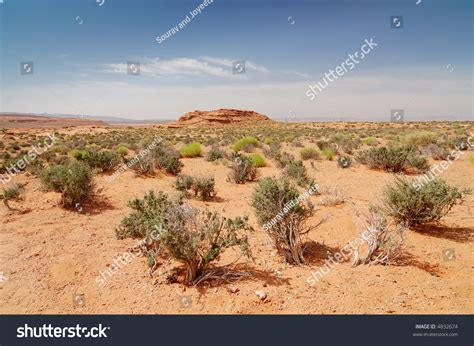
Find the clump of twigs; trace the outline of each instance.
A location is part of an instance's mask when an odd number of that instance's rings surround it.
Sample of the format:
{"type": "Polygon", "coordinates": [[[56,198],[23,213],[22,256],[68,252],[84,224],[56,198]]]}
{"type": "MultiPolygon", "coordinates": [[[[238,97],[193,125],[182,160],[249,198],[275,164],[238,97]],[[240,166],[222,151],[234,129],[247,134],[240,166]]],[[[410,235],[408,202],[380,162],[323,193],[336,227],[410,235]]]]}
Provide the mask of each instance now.
{"type": "Polygon", "coordinates": [[[365,264],[373,265],[378,264],[391,265],[399,257],[403,250],[405,244],[408,227],[405,223],[396,223],[387,219],[387,215],[383,212],[375,208],[371,208],[368,215],[362,222],[360,235],[360,239],[362,244],[355,249],[352,262],[353,266],[365,264]],[[365,247],[365,251],[361,250],[365,247]]]}
{"type": "Polygon", "coordinates": [[[319,190],[321,195],[323,195],[318,201],[318,205],[327,206],[334,206],[338,205],[343,204],[348,200],[344,193],[340,189],[336,188],[323,187],[319,190]]]}

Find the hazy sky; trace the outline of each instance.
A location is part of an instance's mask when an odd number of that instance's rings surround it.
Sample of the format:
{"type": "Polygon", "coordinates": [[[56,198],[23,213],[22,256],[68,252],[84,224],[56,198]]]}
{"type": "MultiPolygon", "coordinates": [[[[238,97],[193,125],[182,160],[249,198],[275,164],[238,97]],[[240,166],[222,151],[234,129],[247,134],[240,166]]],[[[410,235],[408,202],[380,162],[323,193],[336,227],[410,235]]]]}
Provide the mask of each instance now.
{"type": "Polygon", "coordinates": [[[473,0],[326,0],[215,0],[193,18],[191,13],[205,0],[66,0],[58,1],[36,0],[0,0],[2,45],[1,66],[1,112],[57,113],[114,116],[138,119],[170,119],[195,109],[237,108],[254,110],[274,118],[296,117],[371,118],[390,118],[390,109],[405,109],[405,119],[442,116],[446,119],[473,119],[473,0]],[[322,81],[325,73],[346,61],[348,55],[360,50],[366,38],[378,44],[353,68],[331,82],[312,101],[306,94],[308,87],[322,81]],[[187,17],[191,20],[160,44],[157,39],[187,17]],[[246,60],[246,73],[233,74],[232,62],[246,60]],[[140,75],[127,74],[127,62],[140,62],[140,75]],[[391,29],[391,16],[403,16],[403,28],[391,29]],[[33,74],[21,74],[21,63],[33,61],[33,74]]]}

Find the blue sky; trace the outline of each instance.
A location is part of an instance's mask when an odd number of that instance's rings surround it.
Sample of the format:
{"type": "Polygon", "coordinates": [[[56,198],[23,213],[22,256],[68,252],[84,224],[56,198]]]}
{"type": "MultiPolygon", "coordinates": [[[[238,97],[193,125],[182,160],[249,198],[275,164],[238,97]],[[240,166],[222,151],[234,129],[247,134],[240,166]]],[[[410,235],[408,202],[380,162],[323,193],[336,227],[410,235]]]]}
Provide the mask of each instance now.
{"type": "Polygon", "coordinates": [[[170,119],[195,109],[238,108],[255,110],[275,118],[284,118],[290,115],[303,119],[309,117],[390,118],[390,109],[403,108],[407,118],[434,117],[473,119],[472,60],[473,2],[469,0],[420,0],[361,0],[291,0],[215,0],[209,4],[183,28],[160,44],[155,39],[176,26],[204,0],[103,0],[102,6],[94,0],[5,0],[0,4],[2,41],[1,70],[2,83],[1,112],[19,112],[81,114],[115,116],[139,119],[170,119]],[[321,81],[325,73],[344,62],[349,54],[360,50],[365,40],[372,38],[378,45],[351,70],[328,85],[313,101],[305,95],[309,85],[321,81]],[[246,74],[232,75],[232,61],[246,60],[246,74]],[[403,16],[403,29],[390,29],[390,16],[403,16]],[[127,74],[127,61],[140,62],[140,75],[127,74]],[[34,74],[20,75],[20,63],[34,62],[34,74]]]}

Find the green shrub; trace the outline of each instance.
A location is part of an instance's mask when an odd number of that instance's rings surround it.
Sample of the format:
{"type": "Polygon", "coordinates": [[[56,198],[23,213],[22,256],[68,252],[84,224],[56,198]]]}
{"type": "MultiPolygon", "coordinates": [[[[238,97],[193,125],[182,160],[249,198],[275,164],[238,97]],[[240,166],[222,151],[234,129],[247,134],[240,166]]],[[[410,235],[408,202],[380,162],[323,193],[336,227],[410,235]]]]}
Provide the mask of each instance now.
{"type": "Polygon", "coordinates": [[[213,162],[222,158],[224,158],[226,157],[226,153],[218,147],[213,146],[210,151],[206,154],[206,161],[213,162]]]}
{"type": "Polygon", "coordinates": [[[375,146],[379,144],[378,140],[374,137],[367,137],[362,140],[362,141],[365,145],[370,146],[375,146]]]}
{"type": "Polygon", "coordinates": [[[245,149],[245,151],[250,151],[255,147],[258,145],[258,141],[255,137],[251,137],[247,136],[249,137],[244,137],[236,141],[232,147],[235,152],[238,152],[245,149]]]}
{"type": "Polygon", "coordinates": [[[75,161],[68,165],[58,165],[50,167],[41,173],[40,178],[43,185],[50,190],[61,193],[61,202],[64,207],[73,207],[84,202],[92,195],[94,186],[93,183],[93,176],[90,167],[85,163],[79,161],[75,161]]]}
{"type": "Polygon", "coordinates": [[[213,198],[216,196],[215,185],[215,181],[213,177],[198,177],[193,179],[193,182],[191,188],[194,192],[195,196],[203,200],[208,200],[213,198]]]}
{"type": "Polygon", "coordinates": [[[126,146],[120,145],[122,146],[118,146],[116,150],[117,154],[123,157],[128,155],[129,154],[129,150],[126,146]]]}
{"type": "Polygon", "coordinates": [[[288,161],[285,163],[285,167],[283,172],[283,176],[288,177],[295,180],[298,185],[303,187],[307,186],[310,182],[309,178],[307,174],[307,170],[302,161],[298,161],[290,157],[288,161]]]}
{"type": "Polygon", "coordinates": [[[161,169],[162,169],[167,173],[175,175],[179,173],[182,169],[184,165],[183,164],[177,157],[173,156],[164,156],[157,159],[157,166],[161,169]]]}
{"type": "Polygon", "coordinates": [[[167,173],[175,175],[179,173],[182,169],[184,165],[180,160],[180,154],[174,147],[161,143],[153,150],[152,154],[155,161],[156,167],[163,170],[167,173]]]}
{"type": "Polygon", "coordinates": [[[201,156],[201,145],[198,143],[194,142],[185,146],[180,149],[180,153],[182,157],[192,158],[196,157],[201,156]]]}
{"type": "Polygon", "coordinates": [[[269,137],[265,137],[264,140],[264,144],[269,145],[273,143],[274,142],[273,138],[269,137]]]}
{"type": "Polygon", "coordinates": [[[410,225],[416,225],[438,221],[449,212],[454,205],[462,200],[463,195],[469,191],[463,191],[457,187],[448,185],[445,181],[438,179],[433,180],[428,183],[423,185],[416,181],[411,182],[404,178],[397,177],[396,181],[385,190],[382,209],[387,215],[391,216],[396,220],[410,225]]]}
{"type": "Polygon", "coordinates": [[[128,202],[128,205],[133,211],[121,221],[120,225],[116,230],[116,237],[119,239],[131,238],[136,239],[147,238],[150,234],[161,221],[162,215],[167,206],[171,203],[167,195],[161,192],[157,196],[153,191],[149,191],[144,197],[143,200],[139,199],[134,199],[128,202]]]}
{"type": "Polygon", "coordinates": [[[94,152],[90,152],[90,157],[87,161],[91,168],[96,168],[103,172],[111,171],[114,168],[121,163],[121,158],[117,152],[107,150],[106,151],[94,152]]]}
{"type": "Polygon", "coordinates": [[[255,153],[249,155],[249,158],[252,163],[255,167],[265,167],[266,165],[266,163],[264,158],[262,155],[255,153]]]}
{"type": "Polygon", "coordinates": [[[72,149],[69,153],[69,155],[78,160],[85,161],[89,159],[90,159],[90,155],[89,151],[82,149],[83,150],[76,149],[72,149]]]}
{"type": "Polygon", "coordinates": [[[423,132],[418,132],[412,133],[406,136],[406,143],[409,144],[417,146],[426,146],[433,143],[436,143],[438,137],[435,133],[426,131],[421,131],[423,132]]]}
{"type": "Polygon", "coordinates": [[[229,180],[235,183],[240,184],[245,184],[246,182],[250,182],[255,180],[257,176],[257,168],[254,166],[249,158],[243,155],[239,154],[234,154],[232,163],[230,167],[231,171],[228,177],[229,180]]]}
{"type": "Polygon", "coordinates": [[[371,169],[381,169],[385,171],[396,173],[401,172],[409,168],[414,168],[418,172],[424,172],[429,169],[429,166],[427,160],[419,155],[415,147],[411,145],[406,146],[386,147],[377,147],[359,152],[356,156],[356,160],[366,165],[371,169]]]}
{"type": "Polygon", "coordinates": [[[286,179],[280,180],[273,178],[264,178],[259,183],[252,196],[252,204],[259,224],[268,234],[272,240],[277,250],[285,259],[289,263],[297,265],[305,263],[303,251],[303,245],[302,236],[310,230],[305,224],[311,214],[312,209],[297,202],[299,195],[298,190],[293,186],[286,179]]]}
{"type": "Polygon", "coordinates": [[[306,147],[300,150],[300,155],[302,160],[315,159],[317,160],[320,159],[320,154],[318,150],[314,148],[310,147],[306,147]]]}
{"type": "Polygon", "coordinates": [[[322,151],[323,156],[326,157],[327,160],[331,161],[333,160],[335,156],[335,152],[331,149],[329,148],[324,148],[322,151]]]}
{"type": "Polygon", "coordinates": [[[9,203],[11,201],[18,201],[22,199],[22,195],[24,191],[24,186],[20,184],[16,184],[11,187],[7,188],[4,188],[1,194],[0,195],[0,199],[4,201],[3,202],[6,207],[9,211],[13,211],[17,209],[12,208],[9,203]]]}
{"type": "Polygon", "coordinates": [[[177,190],[185,193],[186,196],[188,191],[189,190],[190,190],[192,186],[194,180],[193,177],[192,177],[188,175],[179,174],[176,179],[175,186],[177,190]]]}

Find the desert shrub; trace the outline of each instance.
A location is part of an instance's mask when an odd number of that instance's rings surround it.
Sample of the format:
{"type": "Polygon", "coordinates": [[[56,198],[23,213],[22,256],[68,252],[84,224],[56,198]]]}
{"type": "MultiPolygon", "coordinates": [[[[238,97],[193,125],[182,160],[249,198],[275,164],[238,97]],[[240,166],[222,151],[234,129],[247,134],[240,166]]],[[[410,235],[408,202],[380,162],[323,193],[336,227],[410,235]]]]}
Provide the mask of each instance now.
{"type": "Polygon", "coordinates": [[[311,214],[312,209],[297,202],[299,195],[298,190],[293,186],[286,179],[280,180],[273,178],[265,178],[260,181],[252,196],[252,204],[259,224],[270,237],[277,250],[285,259],[289,263],[299,265],[305,263],[303,249],[303,241],[302,237],[309,232],[310,228],[306,226],[306,222],[311,214]]]}
{"type": "Polygon", "coordinates": [[[170,174],[176,175],[177,174],[182,170],[183,164],[178,158],[171,156],[166,156],[159,159],[158,160],[158,166],[166,172],[170,174]]]}
{"type": "Polygon", "coordinates": [[[314,148],[310,147],[306,147],[300,150],[300,155],[302,160],[316,159],[316,160],[320,159],[320,155],[319,151],[314,148]]]}
{"type": "Polygon", "coordinates": [[[447,160],[450,154],[449,150],[443,146],[436,144],[430,144],[426,149],[429,154],[435,160],[447,160]]]}
{"type": "Polygon", "coordinates": [[[425,172],[429,167],[428,163],[425,158],[420,157],[414,146],[410,145],[404,145],[406,146],[386,147],[377,147],[362,151],[356,154],[356,160],[372,169],[382,169],[385,171],[396,173],[401,172],[411,167],[416,169],[419,172],[425,172]]]}
{"type": "Polygon", "coordinates": [[[349,168],[352,164],[352,160],[350,156],[344,155],[340,155],[342,156],[339,156],[337,164],[338,164],[338,167],[343,168],[349,168]]]}
{"type": "Polygon", "coordinates": [[[365,138],[361,141],[366,145],[369,146],[374,146],[378,145],[378,140],[374,137],[370,136],[365,138]]]}
{"type": "Polygon", "coordinates": [[[210,263],[219,259],[220,255],[228,248],[238,246],[245,255],[250,257],[247,235],[252,229],[246,218],[239,218],[230,219],[208,211],[201,212],[194,207],[169,199],[167,195],[161,192],[157,197],[153,192],[149,192],[143,200],[133,200],[130,205],[134,211],[123,220],[117,232],[117,238],[123,238],[127,237],[138,238],[146,237],[147,243],[151,240],[153,244],[153,257],[162,255],[177,260],[185,265],[186,272],[184,280],[184,284],[197,284],[217,272],[207,270],[210,263]]]}
{"type": "Polygon", "coordinates": [[[335,152],[330,148],[324,148],[322,151],[323,156],[326,157],[327,160],[331,161],[333,160],[335,156],[335,152]]]}
{"type": "Polygon", "coordinates": [[[215,197],[216,193],[215,188],[215,181],[213,177],[197,177],[193,179],[193,180],[191,188],[194,192],[195,196],[203,200],[208,200],[214,197],[215,197]]]}
{"type": "Polygon", "coordinates": [[[359,148],[362,143],[361,139],[358,137],[351,137],[353,136],[338,133],[331,136],[330,141],[329,147],[333,152],[337,153],[341,151],[350,154],[352,154],[354,150],[359,148]]]}
{"type": "Polygon", "coordinates": [[[10,167],[14,167],[16,170],[23,171],[27,168],[25,167],[27,166],[21,167],[17,164],[21,157],[19,156],[15,157],[10,157],[4,161],[2,165],[0,167],[0,173],[7,173],[9,168],[11,173],[12,168],[10,167]]]}
{"type": "Polygon", "coordinates": [[[262,155],[255,153],[249,155],[249,158],[252,163],[255,167],[265,167],[266,165],[266,163],[264,158],[262,155]]]}
{"type": "Polygon", "coordinates": [[[469,158],[470,163],[473,164],[474,164],[474,155],[471,155],[469,158]]]}
{"type": "Polygon", "coordinates": [[[299,140],[295,139],[291,142],[291,146],[294,147],[303,147],[303,145],[299,140]]]}
{"type": "Polygon", "coordinates": [[[393,217],[396,221],[405,223],[409,225],[416,225],[438,221],[449,212],[454,205],[462,200],[464,194],[469,192],[466,190],[462,190],[457,187],[448,185],[445,181],[438,179],[432,180],[428,183],[423,185],[416,181],[410,182],[405,178],[397,177],[394,183],[388,187],[384,193],[383,205],[381,208],[387,215],[393,217]]]}
{"type": "Polygon", "coordinates": [[[318,190],[318,194],[320,194],[324,196],[322,198],[318,200],[318,205],[330,206],[334,206],[338,205],[343,204],[348,200],[344,193],[338,188],[323,187],[318,190]]]}
{"type": "Polygon", "coordinates": [[[469,137],[464,135],[463,136],[459,136],[451,138],[449,142],[450,145],[452,149],[464,151],[469,149],[469,137]]]}
{"type": "Polygon", "coordinates": [[[121,163],[121,158],[118,153],[108,150],[97,152],[91,152],[88,160],[87,161],[91,168],[97,168],[102,172],[106,172],[111,170],[121,163]]]}
{"type": "Polygon", "coordinates": [[[24,186],[20,184],[16,184],[12,186],[7,188],[4,188],[1,194],[0,195],[0,199],[4,201],[3,202],[5,206],[9,211],[13,211],[17,209],[12,208],[9,203],[11,201],[18,201],[22,199],[22,195],[24,192],[24,186]]]}
{"type": "Polygon", "coordinates": [[[235,152],[238,152],[245,149],[246,152],[250,151],[258,145],[258,140],[254,137],[247,136],[240,139],[235,142],[232,148],[235,152]]]}
{"type": "Polygon", "coordinates": [[[293,159],[294,158],[290,158],[288,162],[286,164],[283,173],[283,175],[290,178],[295,180],[298,185],[303,187],[308,185],[310,181],[308,176],[307,173],[306,167],[304,165],[302,161],[298,161],[293,159]]]}
{"type": "Polygon", "coordinates": [[[281,154],[281,146],[279,143],[275,142],[274,142],[270,144],[268,149],[266,148],[263,149],[265,156],[273,159],[277,159],[281,154]]]}
{"type": "Polygon", "coordinates": [[[436,143],[438,137],[435,133],[426,131],[421,131],[423,132],[417,132],[407,135],[405,139],[407,144],[409,144],[417,146],[426,146],[433,143],[436,143]]]}
{"type": "Polygon", "coordinates": [[[412,155],[414,154],[407,156],[407,164],[412,168],[418,173],[423,173],[428,171],[430,167],[428,160],[424,157],[419,155],[412,155]]]}
{"type": "Polygon", "coordinates": [[[28,166],[26,170],[35,176],[39,176],[42,171],[43,171],[44,167],[44,162],[39,158],[35,158],[37,159],[32,160],[28,166]]]}
{"type": "Polygon", "coordinates": [[[119,146],[118,146],[116,150],[117,154],[121,156],[122,157],[127,156],[129,154],[129,150],[126,146],[122,145],[121,145],[119,146]]]}
{"type": "Polygon", "coordinates": [[[64,207],[72,207],[79,203],[80,205],[89,198],[93,192],[93,176],[90,167],[85,163],[79,161],[75,161],[68,165],[59,165],[53,166],[43,171],[40,176],[41,182],[47,189],[61,193],[61,202],[64,207]]]}
{"type": "Polygon", "coordinates": [[[264,140],[264,144],[269,145],[270,145],[274,142],[273,138],[269,137],[265,137],[264,140]]]}
{"type": "Polygon", "coordinates": [[[232,163],[230,167],[231,171],[228,177],[229,180],[235,183],[239,184],[243,184],[247,182],[250,182],[255,180],[257,176],[257,168],[254,166],[249,158],[243,155],[239,154],[234,154],[232,163]]]}
{"type": "Polygon", "coordinates": [[[153,175],[155,166],[154,157],[149,153],[135,157],[130,159],[124,159],[126,165],[132,170],[133,170],[136,176],[148,176],[153,175]]]}
{"type": "Polygon", "coordinates": [[[355,250],[353,254],[352,265],[354,266],[367,264],[371,265],[378,264],[390,265],[402,253],[406,238],[406,233],[408,229],[407,224],[389,222],[385,213],[379,209],[373,207],[369,209],[369,215],[362,223],[362,227],[359,238],[363,242],[355,250]],[[365,249],[365,254],[362,254],[363,249],[365,249]]]}
{"type": "Polygon", "coordinates": [[[179,174],[176,179],[175,186],[177,190],[183,192],[186,196],[187,192],[191,189],[193,182],[193,177],[189,176],[190,175],[179,174]]]}
{"type": "Polygon", "coordinates": [[[180,160],[180,154],[174,147],[161,143],[153,150],[152,155],[154,159],[156,167],[163,170],[168,173],[176,175],[181,171],[184,165],[180,160]]]}
{"type": "Polygon", "coordinates": [[[121,239],[129,238],[136,239],[147,238],[150,234],[160,222],[163,213],[165,209],[171,202],[168,196],[161,191],[157,196],[153,191],[149,191],[144,197],[143,199],[134,199],[128,202],[128,205],[133,211],[121,221],[120,225],[116,230],[116,238],[121,239]]]}
{"type": "Polygon", "coordinates": [[[90,160],[90,152],[84,149],[72,149],[69,153],[69,155],[78,160],[85,161],[87,161],[89,158],[90,160]]]}
{"type": "Polygon", "coordinates": [[[198,143],[194,142],[185,146],[180,149],[180,153],[182,157],[192,158],[196,157],[201,156],[201,145],[198,143]]]}
{"type": "Polygon", "coordinates": [[[322,149],[328,148],[330,147],[330,143],[327,141],[323,140],[319,140],[316,142],[316,146],[317,145],[319,150],[324,150],[322,149]]]}
{"type": "Polygon", "coordinates": [[[222,158],[224,158],[226,157],[226,153],[218,147],[217,146],[213,146],[210,151],[206,154],[206,161],[213,162],[222,158]]]}

